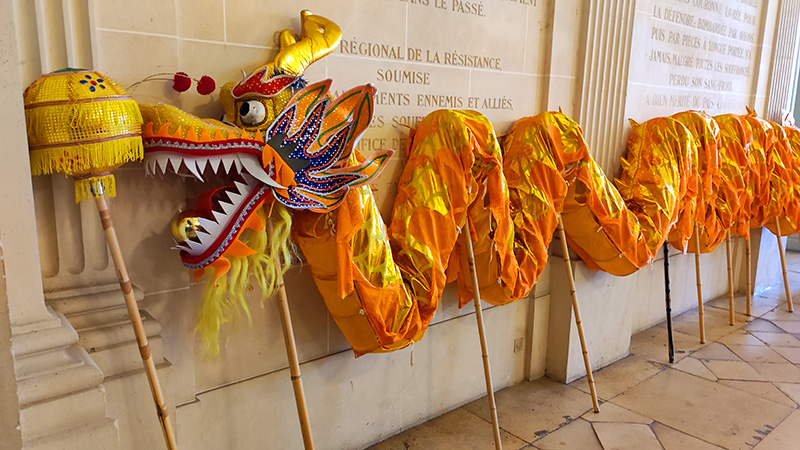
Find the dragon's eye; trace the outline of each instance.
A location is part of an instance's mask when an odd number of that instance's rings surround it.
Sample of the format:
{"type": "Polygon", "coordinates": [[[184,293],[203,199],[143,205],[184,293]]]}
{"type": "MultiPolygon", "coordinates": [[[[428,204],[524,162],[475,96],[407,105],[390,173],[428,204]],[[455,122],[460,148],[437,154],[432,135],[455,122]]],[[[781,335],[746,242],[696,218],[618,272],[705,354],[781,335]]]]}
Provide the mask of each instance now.
{"type": "Polygon", "coordinates": [[[244,126],[251,127],[259,125],[265,121],[266,117],[266,108],[264,104],[256,100],[249,100],[242,103],[239,108],[239,114],[241,122],[244,126]]]}

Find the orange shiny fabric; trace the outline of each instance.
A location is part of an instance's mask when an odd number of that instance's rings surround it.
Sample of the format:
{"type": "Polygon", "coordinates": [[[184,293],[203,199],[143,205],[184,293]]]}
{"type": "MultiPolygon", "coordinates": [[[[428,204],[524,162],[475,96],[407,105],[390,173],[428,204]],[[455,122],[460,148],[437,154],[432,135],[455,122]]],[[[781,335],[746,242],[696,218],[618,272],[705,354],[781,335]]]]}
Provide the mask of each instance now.
{"type": "MultiPolygon", "coordinates": [[[[738,193],[721,181],[721,142],[719,126],[712,117],[704,113],[695,111],[687,111],[671,116],[686,126],[693,137],[698,157],[698,194],[696,204],[696,221],[699,226],[699,244],[701,253],[711,252],[725,238],[726,232],[733,224],[733,208],[738,209],[738,193]]],[[[694,239],[679,239],[670,232],[670,242],[675,248],[693,253],[698,252],[694,239]]]]}
{"type": "MultiPolygon", "coordinates": [[[[691,168],[693,142],[686,128],[677,121],[669,118],[655,118],[641,124],[632,123],[632,130],[628,140],[626,156],[621,159],[622,171],[620,178],[616,180],[623,213],[601,224],[603,229],[590,230],[593,224],[574,223],[574,229],[585,233],[587,229],[595,232],[591,235],[607,235],[613,239],[619,254],[604,256],[602,261],[577,242],[586,255],[577,250],[589,267],[596,266],[610,273],[620,276],[628,275],[651,262],[666,239],[668,231],[678,219],[679,207],[687,192],[687,174],[691,168]]],[[[588,243],[593,247],[597,247],[600,240],[589,236],[588,243]]],[[[565,219],[568,209],[565,205],[565,219]]]]}
{"type": "Polygon", "coordinates": [[[749,187],[750,171],[750,153],[749,149],[752,138],[751,128],[746,119],[738,115],[727,114],[713,117],[720,127],[721,144],[720,148],[721,164],[721,183],[726,184],[728,189],[737,190],[738,204],[738,209],[733,211],[734,223],[733,230],[738,234],[744,237],[749,237],[750,221],[753,216],[753,190],[749,187]]]}
{"type": "Polygon", "coordinates": [[[370,352],[393,351],[420,339],[433,316],[446,283],[458,279],[460,305],[472,299],[465,253],[459,238],[468,216],[472,227],[477,271],[483,300],[499,305],[528,296],[546,264],[548,247],[557,223],[557,214],[567,188],[552,154],[573,146],[581,131],[574,122],[559,114],[545,113],[516,126],[505,142],[509,143],[504,159],[490,122],[478,112],[442,110],[429,114],[411,135],[408,160],[399,181],[391,224],[387,234],[368,189],[361,188],[348,194],[345,202],[335,211],[328,213],[299,212],[295,214],[293,236],[300,246],[331,314],[358,356],[370,352]]]}
{"type": "Polygon", "coordinates": [[[752,192],[751,216],[750,227],[761,227],[776,217],[782,206],[780,199],[771,200],[772,186],[771,182],[775,160],[773,156],[775,143],[775,135],[772,126],[765,120],[756,117],[753,112],[744,117],[751,129],[752,137],[750,148],[750,166],[748,182],[748,191],[752,192]]]}
{"type": "MultiPolygon", "coordinates": [[[[622,188],[618,191],[592,158],[579,125],[561,113],[545,113],[535,118],[522,120],[516,123],[512,132],[531,128],[533,119],[545,120],[549,143],[546,147],[567,185],[562,214],[567,239],[572,247],[590,268],[622,276],[631,274],[651,261],[665,239],[668,231],[677,219],[678,203],[686,196],[687,174],[692,158],[691,141],[685,127],[671,119],[655,119],[642,125],[634,125],[634,131],[628,143],[628,155],[623,161],[623,175],[617,183],[622,188]]],[[[516,141],[507,138],[507,151],[512,150],[516,141]]]]}
{"type": "Polygon", "coordinates": [[[385,352],[400,349],[422,338],[425,328],[421,320],[417,303],[411,298],[394,262],[385,227],[369,187],[365,186],[349,192],[342,205],[336,210],[322,214],[300,210],[294,214],[292,236],[300,247],[329,312],[350,344],[356,356],[374,352],[385,352]]]}
{"type": "MultiPolygon", "coordinates": [[[[477,239],[473,246],[481,295],[487,301],[495,305],[505,304],[528,295],[546,265],[548,257],[547,251],[557,224],[567,187],[560,172],[563,167],[556,159],[558,154],[574,142],[570,136],[580,131],[576,124],[561,113],[545,113],[517,121],[502,141],[503,155],[503,174],[508,187],[510,224],[513,228],[513,240],[506,245],[513,256],[498,265],[497,253],[503,246],[496,241],[498,228],[484,201],[474,201],[468,212],[475,237],[492,236],[493,239],[477,239]]],[[[456,251],[460,262],[456,275],[458,280],[460,306],[473,299],[465,253],[461,247],[461,241],[457,241],[456,251]]]]}
{"type": "MultiPolygon", "coordinates": [[[[688,161],[682,164],[680,160],[676,161],[683,167],[687,168],[685,184],[686,188],[685,193],[679,200],[677,221],[670,230],[667,238],[674,247],[686,253],[689,247],[689,242],[695,231],[695,225],[700,217],[704,217],[706,204],[704,200],[705,189],[702,183],[702,176],[707,175],[705,170],[701,176],[701,151],[697,145],[703,145],[705,141],[715,142],[714,137],[703,136],[702,132],[709,126],[701,115],[694,113],[684,113],[671,117],[685,127],[690,139],[688,161]]],[[[707,169],[709,153],[708,151],[702,151],[703,169],[707,169]]]]}
{"type": "MultiPolygon", "coordinates": [[[[782,205],[777,217],[780,223],[781,235],[786,236],[800,232],[800,130],[793,127],[783,127],[775,123],[771,123],[775,133],[776,141],[773,156],[775,160],[771,182],[773,191],[771,195],[771,203],[778,203],[782,205]]],[[[767,220],[765,225],[772,233],[777,234],[774,220],[767,220]]]]}

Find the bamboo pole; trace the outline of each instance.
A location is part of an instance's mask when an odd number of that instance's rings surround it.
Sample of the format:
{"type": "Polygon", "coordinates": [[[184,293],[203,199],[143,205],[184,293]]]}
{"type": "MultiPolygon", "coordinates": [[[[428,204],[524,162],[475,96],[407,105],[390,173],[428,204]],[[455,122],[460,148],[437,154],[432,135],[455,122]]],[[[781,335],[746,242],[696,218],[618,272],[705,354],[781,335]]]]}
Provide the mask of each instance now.
{"type": "Polygon", "coordinates": [[[775,220],[777,242],[779,249],[780,258],[782,269],[783,280],[787,301],[788,312],[793,312],[793,303],[789,285],[784,250],[781,239],[781,235],[780,224],[777,217],[775,220]]]}
{"type": "Polygon", "coordinates": [[[107,243],[110,250],[131,323],[137,342],[143,364],[155,405],[157,414],[168,450],[177,450],[177,445],[174,430],[168,416],[164,398],[155,367],[150,348],[127,269],[122,253],[102,186],[97,182],[92,188],[101,223],[106,235],[107,243]]]}
{"type": "Polygon", "coordinates": [[[668,355],[670,363],[674,363],[674,344],[672,324],[672,317],[670,288],[669,271],[669,257],[668,242],[663,243],[664,263],[665,297],[667,322],[668,342],[668,355]]]}
{"type": "Polygon", "coordinates": [[[495,449],[502,450],[502,445],[496,405],[492,380],[484,325],[480,300],[480,294],[478,281],[475,266],[473,244],[472,246],[469,218],[467,218],[463,231],[464,238],[466,242],[468,264],[472,283],[474,307],[475,307],[478,332],[480,340],[486,387],[492,421],[495,449]]]}
{"type": "MultiPolygon", "coordinates": [[[[285,285],[283,277],[281,275],[280,284],[276,296],[279,304],[279,308],[287,356],[289,363],[291,378],[301,430],[305,450],[313,450],[314,447],[307,407],[301,377],[300,367],[297,352],[291,317],[285,285]]],[[[267,220],[268,231],[271,237],[273,233],[273,226],[271,220],[267,220]]],[[[274,263],[279,273],[281,272],[280,262],[277,257],[274,263]]]]}
{"type": "Polygon", "coordinates": [[[579,310],[573,273],[570,259],[568,246],[561,216],[559,213],[558,220],[558,230],[561,243],[563,256],[565,263],[570,290],[572,306],[582,351],[583,358],[589,387],[593,404],[593,409],[595,413],[599,413],[599,406],[594,378],[592,373],[581,319],[579,310]]]}
{"type": "Polygon", "coordinates": [[[731,326],[735,325],[734,291],[732,267],[732,255],[730,233],[730,229],[726,233],[725,243],[726,247],[727,264],[728,284],[729,315],[729,320],[731,326]]]}
{"type": "Polygon", "coordinates": [[[696,280],[697,292],[698,310],[699,332],[700,344],[705,344],[704,306],[702,292],[702,290],[700,260],[699,226],[696,222],[695,222],[694,230],[695,248],[696,250],[694,255],[695,257],[696,280]]]}
{"type": "Polygon", "coordinates": [[[751,257],[751,247],[750,236],[748,232],[748,236],[745,237],[746,249],[746,266],[745,270],[746,278],[746,315],[751,317],[752,299],[752,280],[751,257]]]}

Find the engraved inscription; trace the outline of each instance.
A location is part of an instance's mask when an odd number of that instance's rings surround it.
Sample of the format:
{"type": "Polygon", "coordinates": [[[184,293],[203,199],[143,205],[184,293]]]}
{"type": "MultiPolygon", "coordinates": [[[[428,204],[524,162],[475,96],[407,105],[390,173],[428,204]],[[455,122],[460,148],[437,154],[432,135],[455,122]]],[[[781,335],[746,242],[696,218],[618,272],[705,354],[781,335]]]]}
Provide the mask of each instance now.
{"type": "Polygon", "coordinates": [[[713,114],[744,108],[749,97],[756,65],[757,45],[760,31],[758,22],[763,0],[650,0],[637,3],[637,19],[631,55],[631,70],[627,108],[631,114],[648,116],[673,114],[683,109],[701,109],[713,114]],[[648,64],[636,64],[643,59],[648,64]]]}

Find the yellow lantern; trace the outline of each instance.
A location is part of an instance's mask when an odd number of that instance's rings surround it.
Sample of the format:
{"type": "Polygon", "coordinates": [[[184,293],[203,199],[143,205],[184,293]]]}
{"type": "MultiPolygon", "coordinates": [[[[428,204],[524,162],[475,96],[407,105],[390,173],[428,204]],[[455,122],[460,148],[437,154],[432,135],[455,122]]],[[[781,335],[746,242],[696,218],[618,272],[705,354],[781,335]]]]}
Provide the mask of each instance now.
{"type": "Polygon", "coordinates": [[[96,71],[73,69],[66,69],[41,76],[24,91],[24,101],[32,171],[33,175],[61,172],[75,178],[76,203],[91,195],[92,186],[109,197],[115,196],[116,190],[112,170],[127,162],[144,158],[141,137],[142,118],[137,104],[120,85],[96,71]]]}

